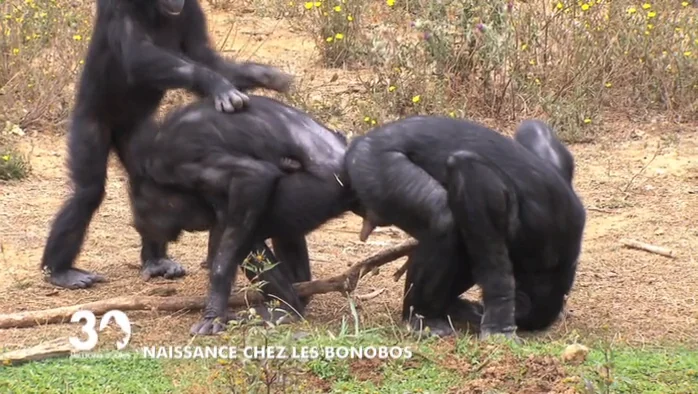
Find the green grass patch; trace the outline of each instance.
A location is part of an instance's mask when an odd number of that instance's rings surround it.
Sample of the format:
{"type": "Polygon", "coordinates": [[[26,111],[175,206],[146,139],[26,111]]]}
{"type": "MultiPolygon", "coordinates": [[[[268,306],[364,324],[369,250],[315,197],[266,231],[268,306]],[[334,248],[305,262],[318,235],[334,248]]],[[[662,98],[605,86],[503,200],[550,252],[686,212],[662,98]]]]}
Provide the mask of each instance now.
{"type": "Polygon", "coordinates": [[[104,357],[100,358],[80,358],[56,359],[39,362],[29,363],[12,367],[0,367],[0,393],[40,393],[44,394],[57,393],[83,393],[88,394],[99,393],[172,393],[174,388],[172,380],[165,376],[162,361],[155,359],[148,359],[137,357],[119,357],[111,358],[104,357]]]}
{"type": "Polygon", "coordinates": [[[238,350],[238,358],[233,360],[211,359],[179,360],[112,357],[49,360],[0,369],[0,392],[5,393],[191,393],[256,393],[265,392],[288,393],[443,393],[454,388],[467,391],[513,392],[558,391],[573,388],[582,393],[698,393],[698,352],[678,347],[640,348],[602,343],[589,344],[590,351],[585,361],[579,365],[564,364],[559,356],[572,340],[527,339],[523,344],[494,340],[483,342],[468,336],[444,340],[416,340],[394,327],[365,329],[344,322],[338,329],[301,324],[270,329],[255,327],[236,327],[224,336],[196,339],[194,346],[235,346],[238,350]],[[241,350],[247,346],[285,348],[288,355],[295,348],[297,356],[304,348],[309,357],[264,360],[244,358],[241,350]],[[347,358],[337,356],[340,347],[366,350],[370,347],[403,350],[403,358],[347,358]],[[335,350],[334,357],[326,353],[327,346],[335,350]]]}

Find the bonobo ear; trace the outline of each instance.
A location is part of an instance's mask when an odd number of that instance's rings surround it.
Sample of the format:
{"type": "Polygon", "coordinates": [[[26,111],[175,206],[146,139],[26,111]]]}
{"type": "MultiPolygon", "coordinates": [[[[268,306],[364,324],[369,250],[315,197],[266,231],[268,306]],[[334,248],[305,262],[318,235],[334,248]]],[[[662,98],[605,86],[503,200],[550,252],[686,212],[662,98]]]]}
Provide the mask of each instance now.
{"type": "Polygon", "coordinates": [[[185,0],[158,0],[158,7],[161,12],[166,15],[171,15],[175,16],[180,14],[185,4],[185,0]]]}

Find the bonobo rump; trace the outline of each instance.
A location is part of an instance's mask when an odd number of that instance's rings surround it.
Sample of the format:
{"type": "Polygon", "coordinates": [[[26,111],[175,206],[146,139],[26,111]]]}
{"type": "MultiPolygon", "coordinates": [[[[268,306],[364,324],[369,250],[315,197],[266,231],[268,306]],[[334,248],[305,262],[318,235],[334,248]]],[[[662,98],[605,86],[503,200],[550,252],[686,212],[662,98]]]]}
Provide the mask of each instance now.
{"type": "Polygon", "coordinates": [[[479,325],[482,338],[496,333],[513,336],[516,328],[530,330],[546,328],[556,320],[574,280],[586,216],[585,210],[571,184],[574,165],[570,154],[543,123],[523,123],[518,132],[521,143],[473,122],[441,117],[416,116],[383,125],[352,141],[346,159],[349,181],[360,202],[364,223],[360,237],[365,240],[375,226],[395,225],[418,240],[420,244],[409,257],[402,316],[417,331],[427,325],[435,335],[448,335],[452,330],[449,320],[479,325]],[[484,309],[477,304],[460,299],[460,295],[477,283],[482,288],[484,309]]]}
{"type": "Polygon", "coordinates": [[[153,260],[167,260],[166,247],[168,242],[176,240],[182,231],[210,231],[209,241],[210,287],[203,318],[191,328],[193,334],[213,334],[223,330],[228,319],[227,313],[228,299],[238,268],[251,251],[263,253],[274,263],[277,256],[281,263],[260,275],[246,270],[247,278],[267,281],[263,288],[266,298],[278,297],[282,305],[275,311],[258,310],[264,318],[276,320],[290,313],[302,315],[307,301],[300,299],[292,283],[312,280],[305,235],[329,220],[353,208],[353,193],[342,183],[346,140],[343,135],[328,129],[307,114],[270,98],[250,95],[249,109],[233,114],[222,114],[205,100],[187,106],[168,115],[156,133],[145,126],[128,141],[127,169],[131,184],[131,195],[136,227],[143,240],[143,256],[153,260]],[[274,255],[267,248],[264,241],[272,238],[274,255]]]}

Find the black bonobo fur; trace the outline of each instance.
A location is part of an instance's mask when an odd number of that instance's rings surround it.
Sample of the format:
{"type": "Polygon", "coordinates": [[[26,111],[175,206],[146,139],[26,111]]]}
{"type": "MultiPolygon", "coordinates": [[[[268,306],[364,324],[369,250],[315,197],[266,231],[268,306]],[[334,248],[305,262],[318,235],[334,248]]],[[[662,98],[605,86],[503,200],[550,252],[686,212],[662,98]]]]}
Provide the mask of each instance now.
{"type": "Polygon", "coordinates": [[[264,319],[274,321],[302,316],[307,300],[301,299],[291,284],[312,279],[305,236],[327,221],[353,209],[355,202],[351,189],[343,182],[346,139],[342,134],[328,129],[303,112],[266,97],[251,96],[247,110],[231,114],[220,113],[205,101],[192,104],[171,113],[156,132],[145,129],[156,125],[145,126],[127,141],[126,162],[136,227],[144,240],[143,253],[145,259],[168,260],[166,253],[167,243],[176,240],[182,231],[210,230],[208,262],[210,269],[210,289],[202,320],[192,327],[193,334],[212,334],[222,331],[230,318],[227,314],[228,299],[238,268],[250,253],[262,255],[277,266],[261,273],[245,270],[248,279],[267,281],[263,288],[266,299],[278,298],[282,304],[275,310],[257,309],[264,319]],[[264,242],[270,237],[274,251],[273,255],[264,242]]]}
{"type": "Polygon", "coordinates": [[[375,226],[395,225],[418,240],[419,245],[409,258],[402,316],[416,331],[428,326],[434,335],[449,335],[452,331],[452,322],[479,325],[482,338],[496,333],[514,337],[516,328],[527,330],[545,329],[557,319],[574,279],[587,214],[571,183],[573,168],[572,156],[557,140],[553,133],[531,132],[532,124],[524,123],[520,129],[521,142],[469,121],[438,117],[416,116],[383,125],[352,141],[346,159],[349,181],[361,204],[360,212],[365,219],[360,238],[366,239],[375,226]],[[484,309],[479,304],[460,299],[460,295],[476,284],[482,288],[484,309]]]}
{"type": "MultiPolygon", "coordinates": [[[[75,189],[57,214],[50,230],[41,263],[49,281],[57,286],[71,289],[86,288],[106,279],[100,275],[72,267],[81,249],[89,223],[104,198],[108,156],[119,139],[152,117],[167,90],[184,88],[202,97],[212,97],[211,105],[224,112],[232,112],[246,105],[248,98],[244,91],[255,88],[266,88],[278,91],[288,91],[292,77],[270,66],[254,63],[233,63],[222,58],[212,49],[208,38],[205,17],[197,0],[98,0],[96,18],[83,70],[80,78],[68,136],[69,174],[75,189]]],[[[157,275],[176,278],[185,274],[184,269],[172,260],[157,266],[143,266],[144,276],[157,275]]],[[[116,149],[120,160],[124,154],[116,149]]]]}

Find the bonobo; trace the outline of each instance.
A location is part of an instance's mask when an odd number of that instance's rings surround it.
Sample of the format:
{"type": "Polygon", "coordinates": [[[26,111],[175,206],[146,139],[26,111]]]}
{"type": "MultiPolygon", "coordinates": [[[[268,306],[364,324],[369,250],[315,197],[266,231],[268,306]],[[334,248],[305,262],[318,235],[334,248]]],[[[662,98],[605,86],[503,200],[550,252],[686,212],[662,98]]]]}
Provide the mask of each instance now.
{"type": "Polygon", "coordinates": [[[513,336],[517,326],[522,329],[543,329],[555,321],[573,281],[581,245],[586,213],[571,184],[572,157],[562,154],[552,134],[546,134],[547,146],[557,153],[558,162],[547,159],[536,146],[542,146],[542,141],[526,139],[528,147],[481,125],[469,121],[438,117],[416,116],[383,125],[352,141],[346,155],[348,179],[361,205],[359,211],[365,219],[360,238],[365,239],[376,225],[395,225],[418,240],[419,245],[409,258],[402,315],[417,330],[426,324],[434,335],[448,335],[452,330],[448,319],[470,323],[480,323],[481,337],[497,334],[513,336]],[[458,297],[477,283],[482,287],[484,310],[458,297]],[[416,315],[424,319],[411,319],[416,315]]]}
{"type": "MultiPolygon", "coordinates": [[[[275,259],[266,247],[265,240],[271,237],[274,253],[281,263],[258,276],[267,284],[262,288],[267,299],[278,298],[282,304],[278,311],[257,310],[264,319],[276,320],[293,313],[303,314],[306,301],[300,299],[292,283],[312,280],[305,235],[327,221],[353,209],[354,197],[344,179],[344,157],[347,141],[341,134],[329,130],[307,114],[270,98],[250,95],[249,107],[244,111],[228,115],[220,113],[204,101],[191,104],[168,115],[157,132],[143,128],[127,141],[125,161],[130,180],[131,197],[136,227],[143,239],[143,258],[151,260],[167,259],[166,248],[168,242],[176,240],[182,231],[210,230],[209,244],[210,288],[202,319],[191,328],[193,334],[213,334],[223,330],[228,319],[227,313],[228,299],[238,268],[250,252],[261,252],[274,263],[275,259]]],[[[251,281],[258,274],[246,271],[251,281]]]]}
{"type": "MultiPolygon", "coordinates": [[[[153,115],[166,90],[184,88],[202,97],[212,97],[211,105],[224,112],[231,112],[244,106],[248,99],[244,91],[260,87],[281,91],[288,90],[292,77],[272,67],[254,63],[233,63],[225,60],[212,49],[208,38],[205,17],[197,0],[98,0],[96,18],[77,92],[68,138],[69,175],[74,185],[74,191],[57,213],[47,240],[41,264],[49,282],[57,286],[71,289],[91,287],[94,283],[104,281],[101,275],[72,267],[81,249],[89,223],[104,198],[108,155],[113,148],[123,162],[123,158],[114,141],[128,134],[153,115]]],[[[143,268],[144,275],[182,276],[186,273],[179,264],[169,260],[150,261],[143,268]]]]}

